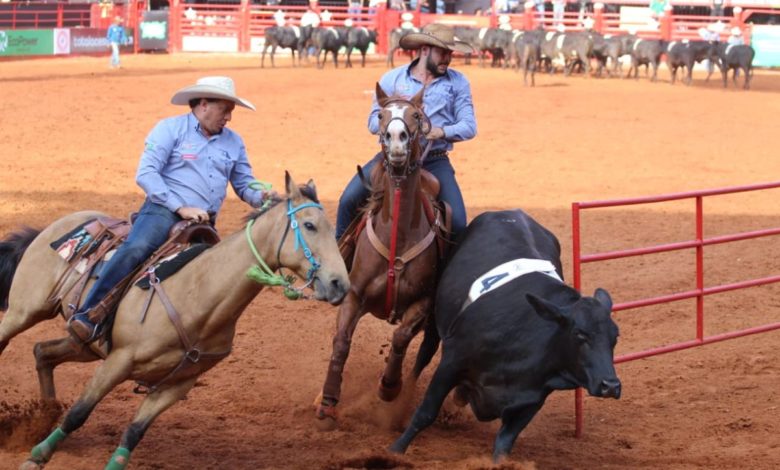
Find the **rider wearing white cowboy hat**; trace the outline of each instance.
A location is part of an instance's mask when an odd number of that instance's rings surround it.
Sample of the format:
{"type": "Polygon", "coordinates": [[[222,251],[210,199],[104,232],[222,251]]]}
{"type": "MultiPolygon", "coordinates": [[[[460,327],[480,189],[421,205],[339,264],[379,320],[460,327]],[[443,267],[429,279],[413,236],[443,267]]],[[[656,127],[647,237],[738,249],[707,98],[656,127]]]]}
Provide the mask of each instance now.
{"type": "Polygon", "coordinates": [[[742,30],[738,27],[732,27],[731,30],[731,34],[727,41],[727,45],[744,45],[745,41],[742,35],[742,30]]]}
{"type": "Polygon", "coordinates": [[[99,337],[101,323],[110,312],[101,302],[108,293],[166,241],[169,230],[176,222],[186,219],[201,223],[213,223],[226,196],[226,188],[230,183],[238,197],[254,207],[260,207],[266,199],[277,197],[273,191],[266,192],[253,188],[251,184],[255,181],[244,143],[239,135],[226,127],[236,106],[256,110],[252,103],[236,95],[234,81],[229,77],[212,76],[201,78],[193,85],[180,89],[171,98],[171,104],[189,106],[191,112],[161,120],[147,136],[136,175],[136,183],[145,191],[146,198],[125,241],[100,271],[98,278],[83,302],[68,324],[68,330],[79,342],[88,343],[99,337]]]}
{"type": "MultiPolygon", "coordinates": [[[[436,23],[427,25],[419,32],[409,33],[400,39],[399,45],[405,49],[419,50],[418,55],[410,64],[398,67],[384,74],[378,84],[388,96],[397,95],[408,99],[425,87],[423,99],[424,110],[431,123],[430,130],[425,137],[424,145],[431,141],[430,151],[424,161],[423,168],[434,174],[440,182],[440,199],[448,203],[452,210],[451,228],[453,241],[466,227],[466,210],[448,154],[453,148],[453,143],[472,139],[476,134],[476,122],[470,86],[467,78],[461,73],[449,68],[453,52],[474,53],[472,46],[457,38],[452,27],[436,23]]],[[[340,238],[349,226],[368,194],[359,177],[355,176],[346,187],[339,201],[336,234],[340,238]]],[[[368,130],[373,134],[379,133],[379,107],[375,98],[368,119],[368,130]]],[[[381,151],[363,167],[364,174],[369,174],[374,165],[381,160],[381,151]]]]}

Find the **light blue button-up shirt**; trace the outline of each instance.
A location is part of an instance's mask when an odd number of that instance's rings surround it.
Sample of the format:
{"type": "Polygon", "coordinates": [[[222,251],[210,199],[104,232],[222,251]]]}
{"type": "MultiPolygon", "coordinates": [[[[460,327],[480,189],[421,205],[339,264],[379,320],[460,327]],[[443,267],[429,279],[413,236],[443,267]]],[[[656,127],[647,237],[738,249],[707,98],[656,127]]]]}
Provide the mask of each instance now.
{"type": "Polygon", "coordinates": [[[106,37],[109,43],[116,43],[122,45],[127,42],[127,38],[125,30],[123,26],[117,24],[113,24],[108,28],[106,37]]]}
{"type": "MultiPolygon", "coordinates": [[[[441,127],[444,131],[446,139],[433,141],[431,150],[452,150],[454,142],[469,140],[476,136],[477,129],[470,85],[466,77],[461,73],[448,68],[446,74],[437,78],[427,86],[423,99],[424,111],[429,118],[433,127],[441,127]]],[[[411,98],[423,87],[423,83],[412,76],[411,70],[420,58],[414,60],[411,64],[398,67],[384,74],[379,83],[383,90],[389,95],[399,95],[407,99],[411,98]]],[[[380,109],[374,96],[372,107],[368,120],[368,129],[373,134],[377,134],[379,130],[379,120],[378,116],[380,109]]]]}
{"type": "Polygon", "coordinates": [[[254,207],[260,206],[263,192],[249,188],[249,184],[255,180],[243,141],[239,135],[225,127],[220,134],[207,137],[202,134],[198,120],[191,112],[185,115],[168,118],[159,122],[146,138],[145,147],[136,175],[136,181],[152,202],[162,205],[175,212],[182,207],[194,207],[217,214],[226,196],[227,183],[231,184],[235,192],[240,198],[254,207]]]}

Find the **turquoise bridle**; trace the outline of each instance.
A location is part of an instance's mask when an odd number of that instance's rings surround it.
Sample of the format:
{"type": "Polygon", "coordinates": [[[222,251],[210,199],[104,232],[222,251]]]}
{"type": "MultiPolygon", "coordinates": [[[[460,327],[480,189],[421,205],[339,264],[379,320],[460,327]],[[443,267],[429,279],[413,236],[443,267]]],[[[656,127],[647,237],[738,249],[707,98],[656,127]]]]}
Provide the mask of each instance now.
{"type": "Polygon", "coordinates": [[[258,252],[251,238],[251,228],[255,219],[250,220],[247,224],[245,232],[249,246],[258,263],[250,268],[246,273],[249,278],[263,285],[284,287],[284,295],[291,300],[296,300],[306,296],[302,291],[312,283],[321,265],[311,251],[303,236],[298,222],[295,215],[300,210],[311,207],[324,210],[320,204],[312,202],[307,202],[295,207],[292,204],[292,200],[288,199],[287,203],[288,207],[287,216],[290,221],[281,240],[277,252],[277,259],[279,263],[282,246],[290,229],[294,232],[295,239],[294,252],[302,248],[304,256],[310,264],[306,282],[302,287],[294,287],[295,276],[289,275],[274,274],[258,252]]]}

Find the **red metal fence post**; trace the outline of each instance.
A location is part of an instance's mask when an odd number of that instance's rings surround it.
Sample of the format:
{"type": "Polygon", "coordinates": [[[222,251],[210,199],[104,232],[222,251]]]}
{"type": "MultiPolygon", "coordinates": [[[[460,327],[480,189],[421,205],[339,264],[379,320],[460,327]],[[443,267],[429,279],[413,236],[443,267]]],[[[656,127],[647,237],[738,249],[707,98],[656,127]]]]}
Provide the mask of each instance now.
{"type": "Polygon", "coordinates": [[[673,12],[671,5],[667,5],[664,9],[663,15],[660,16],[660,35],[662,40],[670,41],[672,36],[673,26],[674,21],[673,12]]]}
{"type": "Polygon", "coordinates": [[[57,28],[61,28],[63,27],[64,5],[62,1],[58,1],[57,6],[57,16],[56,20],[57,28]]]}
{"type": "Polygon", "coordinates": [[[696,198],[696,240],[698,243],[696,247],[696,288],[698,292],[696,299],[696,339],[700,341],[704,338],[703,324],[704,322],[704,258],[704,247],[703,242],[704,238],[703,219],[703,199],[701,195],[696,198]]]}
{"type": "Polygon", "coordinates": [[[249,0],[241,0],[239,12],[240,16],[239,23],[240,24],[238,34],[238,46],[239,52],[249,52],[251,48],[250,25],[250,13],[249,0]]]}
{"type": "Polygon", "coordinates": [[[604,20],[604,3],[598,2],[593,4],[593,15],[594,23],[593,30],[603,35],[605,21],[604,20]]]}
{"type": "Polygon", "coordinates": [[[181,16],[182,16],[180,0],[170,0],[169,17],[169,48],[172,53],[178,52],[182,49],[181,24],[181,16]]]}
{"type": "MultiPolygon", "coordinates": [[[[581,251],[580,212],[580,204],[575,201],[572,205],[572,247],[573,253],[572,257],[573,275],[573,282],[575,290],[581,291],[581,251]]],[[[584,419],[584,409],[583,411],[584,402],[582,388],[575,389],[575,437],[579,438],[583,435],[584,419]]]]}

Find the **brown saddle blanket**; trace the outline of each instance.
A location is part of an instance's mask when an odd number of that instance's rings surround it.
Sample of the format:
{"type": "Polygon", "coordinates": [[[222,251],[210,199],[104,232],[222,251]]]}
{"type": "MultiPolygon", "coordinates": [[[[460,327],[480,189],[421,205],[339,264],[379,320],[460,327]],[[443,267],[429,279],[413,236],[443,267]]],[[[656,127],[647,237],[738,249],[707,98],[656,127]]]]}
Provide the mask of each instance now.
{"type": "MultiPolygon", "coordinates": [[[[68,320],[79,306],[84,289],[92,273],[96,271],[96,267],[110,257],[127,237],[132,226],[127,220],[105,217],[99,217],[82,224],[49,245],[68,262],[68,267],[58,281],[50,296],[50,300],[55,309],[68,320]]],[[[168,240],[134,271],[111,290],[95,309],[95,316],[90,315],[91,320],[99,322],[115,310],[119,302],[133,280],[143,275],[148,268],[187,250],[189,254],[187,261],[191,260],[205,248],[218,243],[220,239],[215,229],[210,225],[180,221],[171,228],[168,240]]],[[[177,269],[181,268],[185,263],[181,261],[173,264],[177,269]]]]}

